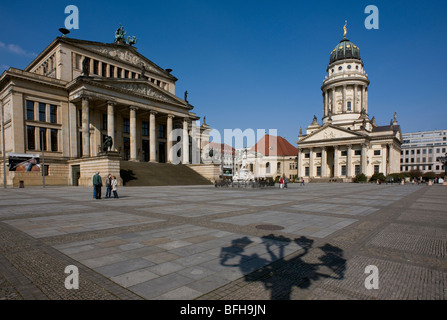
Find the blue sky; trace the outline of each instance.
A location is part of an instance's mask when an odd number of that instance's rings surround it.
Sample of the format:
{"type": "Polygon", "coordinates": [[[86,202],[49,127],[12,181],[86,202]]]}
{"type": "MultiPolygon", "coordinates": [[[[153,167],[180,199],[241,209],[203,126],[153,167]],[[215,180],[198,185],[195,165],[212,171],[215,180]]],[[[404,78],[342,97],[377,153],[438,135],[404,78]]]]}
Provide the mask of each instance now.
{"type": "Polygon", "coordinates": [[[102,42],[113,42],[115,29],[122,23],[128,35],[135,35],[138,39],[137,47],[139,52],[161,67],[174,69],[172,74],[178,78],[176,93],[182,99],[184,91],[188,90],[188,101],[195,106],[194,111],[222,133],[224,129],[278,129],[278,134],[295,144],[301,126],[304,130],[311,122],[314,115],[322,118],[322,96],[320,88],[325,75],[330,53],[342,38],[344,20],[348,20],[348,38],[358,46],[370,80],[369,93],[369,113],[379,125],[388,125],[395,111],[403,133],[447,128],[446,81],[447,23],[445,16],[447,5],[444,1],[388,1],[382,0],[322,1],[204,0],[184,1],[163,1],[1,1],[0,6],[0,72],[9,67],[24,68],[55,38],[60,35],[58,29],[64,26],[66,5],[76,5],[79,10],[79,30],[71,30],[69,37],[102,42]],[[379,30],[367,30],[363,24],[367,16],[364,12],[366,5],[376,5],[379,10],[379,30]]]}

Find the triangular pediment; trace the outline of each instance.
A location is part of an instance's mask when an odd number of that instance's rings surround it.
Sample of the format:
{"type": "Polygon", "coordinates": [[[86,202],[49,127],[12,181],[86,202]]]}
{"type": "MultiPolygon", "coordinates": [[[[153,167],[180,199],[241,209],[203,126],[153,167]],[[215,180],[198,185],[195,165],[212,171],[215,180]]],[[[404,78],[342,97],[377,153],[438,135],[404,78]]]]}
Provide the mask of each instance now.
{"type": "Polygon", "coordinates": [[[316,130],[299,141],[299,143],[308,142],[327,141],[331,140],[344,139],[352,139],[365,138],[365,136],[359,133],[341,128],[331,125],[326,125],[320,129],[316,130]]]}
{"type": "Polygon", "coordinates": [[[135,95],[179,106],[189,109],[193,107],[183,100],[168,92],[159,88],[159,87],[154,85],[149,81],[145,80],[125,79],[94,78],[88,78],[84,80],[92,84],[97,85],[126,93],[131,95],[135,95]]]}

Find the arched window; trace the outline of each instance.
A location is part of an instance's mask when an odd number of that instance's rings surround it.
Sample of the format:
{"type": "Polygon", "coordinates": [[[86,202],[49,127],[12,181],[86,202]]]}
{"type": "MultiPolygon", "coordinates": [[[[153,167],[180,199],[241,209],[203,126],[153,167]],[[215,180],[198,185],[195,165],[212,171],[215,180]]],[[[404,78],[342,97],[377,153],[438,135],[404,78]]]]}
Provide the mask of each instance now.
{"type": "Polygon", "coordinates": [[[270,172],[270,164],[268,161],[266,164],[266,173],[269,174],[270,172]]]}

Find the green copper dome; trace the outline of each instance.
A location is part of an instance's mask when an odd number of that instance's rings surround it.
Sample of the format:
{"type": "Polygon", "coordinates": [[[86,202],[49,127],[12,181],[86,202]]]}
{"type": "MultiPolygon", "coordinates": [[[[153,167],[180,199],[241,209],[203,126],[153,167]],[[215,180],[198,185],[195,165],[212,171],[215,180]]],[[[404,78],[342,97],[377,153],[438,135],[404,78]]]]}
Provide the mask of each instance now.
{"type": "Polygon", "coordinates": [[[361,60],[359,48],[353,43],[349,41],[345,36],[336,47],[332,51],[330,56],[330,60],[329,64],[330,64],[336,61],[347,59],[356,59],[361,60]]]}

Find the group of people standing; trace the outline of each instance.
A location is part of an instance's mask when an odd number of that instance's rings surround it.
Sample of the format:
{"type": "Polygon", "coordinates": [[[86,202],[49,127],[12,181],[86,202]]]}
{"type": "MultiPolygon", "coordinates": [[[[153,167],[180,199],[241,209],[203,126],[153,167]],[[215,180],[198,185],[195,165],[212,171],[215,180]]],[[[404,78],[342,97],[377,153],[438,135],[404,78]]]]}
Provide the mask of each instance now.
{"type": "MultiPolygon", "coordinates": [[[[118,183],[116,177],[109,174],[105,180],[106,189],[106,193],[105,198],[111,198],[111,194],[113,190],[113,192],[114,198],[118,198],[117,187],[118,183]]],[[[97,199],[101,199],[101,195],[102,179],[99,173],[99,171],[97,171],[95,175],[93,177],[93,198],[97,199]]]]}

